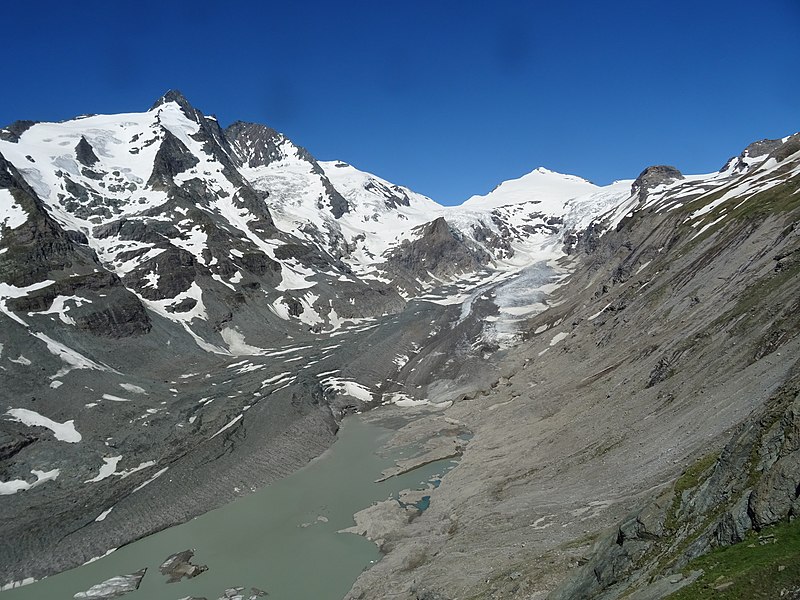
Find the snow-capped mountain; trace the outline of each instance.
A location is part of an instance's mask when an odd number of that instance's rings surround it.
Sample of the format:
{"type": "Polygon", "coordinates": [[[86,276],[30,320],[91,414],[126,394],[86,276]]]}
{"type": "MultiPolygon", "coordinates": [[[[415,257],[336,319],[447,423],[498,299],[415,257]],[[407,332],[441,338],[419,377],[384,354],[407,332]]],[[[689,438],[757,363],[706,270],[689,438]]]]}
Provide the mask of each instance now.
{"type": "Polygon", "coordinates": [[[225,128],[170,91],[144,113],[86,116],[59,123],[17,122],[0,131],[0,397],[0,495],[5,498],[0,530],[18,545],[0,546],[0,583],[70,565],[226,500],[237,482],[245,489],[298,467],[330,444],[342,414],[378,403],[446,404],[495,376],[489,357],[517,342],[526,319],[547,308],[547,294],[566,280],[580,252],[594,249],[601,233],[630,220],[693,206],[684,223],[699,237],[747,209],[748,200],[797,177],[800,162],[798,136],[753,144],[716,174],[685,176],[671,167],[651,167],[637,178],[603,186],[541,168],[453,208],[340,161],[319,161],[284,135],[264,125],[237,122],[225,128]],[[155,481],[168,470],[185,508],[158,504],[146,526],[129,528],[143,497],[167,481],[155,481]],[[194,493],[222,471],[227,483],[199,501],[194,493]],[[84,555],[60,558],[71,543],[84,555]]]}
{"type": "Polygon", "coordinates": [[[475,195],[464,201],[464,206],[478,208],[494,208],[534,201],[540,204],[543,212],[553,213],[557,214],[563,207],[564,202],[573,198],[586,195],[596,191],[599,187],[584,179],[573,175],[567,175],[551,171],[543,167],[539,167],[531,172],[519,178],[502,182],[487,195],[475,195]]]}
{"type": "MultiPolygon", "coordinates": [[[[177,92],[169,92],[144,113],[86,116],[59,123],[17,122],[0,131],[0,360],[5,408],[0,423],[0,489],[15,538],[30,540],[4,552],[11,563],[23,548],[45,548],[49,538],[41,532],[73,527],[90,532],[110,524],[140,488],[174,465],[187,461],[201,470],[220,461],[219,448],[236,447],[236,452],[270,452],[267,464],[289,451],[288,465],[298,466],[322,449],[343,413],[376,402],[428,403],[428,386],[441,377],[453,382],[450,392],[437,386],[435,402],[457,396],[461,379],[487,372],[484,355],[498,348],[491,331],[519,320],[525,312],[514,299],[504,317],[482,295],[533,265],[561,254],[561,215],[543,212],[540,197],[508,207],[449,207],[339,161],[323,162],[267,126],[237,122],[223,129],[214,117],[204,115],[177,92]],[[86,510],[68,507],[54,515],[45,507],[74,497],[85,498],[86,510]],[[485,340],[458,360],[465,339],[485,340]],[[101,523],[89,514],[96,506],[98,515],[113,506],[115,512],[101,523]],[[242,433],[253,427],[259,436],[245,439],[242,433]],[[17,519],[20,509],[36,520],[17,519]]],[[[117,532],[115,544],[132,534],[117,532]]],[[[46,571],[58,563],[41,559],[46,571]]]]}
{"type": "Polygon", "coordinates": [[[235,330],[254,319],[297,321],[318,331],[333,330],[342,319],[370,317],[399,310],[405,300],[437,284],[485,267],[517,269],[539,258],[539,246],[559,231],[567,200],[597,188],[581,179],[541,170],[501,186],[486,198],[473,198],[462,207],[446,208],[423,196],[338,161],[321,163],[281,134],[265,126],[237,122],[223,130],[214,118],[205,116],[177,92],[170,92],[144,113],[88,116],[61,123],[17,123],[3,131],[0,151],[22,187],[27,187],[59,229],[96,255],[99,270],[109,270],[152,313],[180,324],[201,343],[224,351],[225,344],[215,332],[235,330]],[[441,251],[464,255],[450,262],[441,251]]]}

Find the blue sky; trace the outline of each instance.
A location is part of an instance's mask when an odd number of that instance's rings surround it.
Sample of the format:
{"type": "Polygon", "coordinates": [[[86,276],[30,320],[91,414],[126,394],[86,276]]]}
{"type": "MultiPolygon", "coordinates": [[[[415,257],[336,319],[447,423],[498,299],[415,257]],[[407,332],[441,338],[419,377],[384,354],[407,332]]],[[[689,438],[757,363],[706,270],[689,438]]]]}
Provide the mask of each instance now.
{"type": "Polygon", "coordinates": [[[436,1],[236,2],[207,1],[63,2],[9,2],[4,5],[0,44],[3,60],[0,124],[18,119],[59,120],[83,113],[145,110],[168,88],[179,88],[196,107],[227,124],[238,119],[265,123],[283,132],[321,159],[341,159],[451,205],[540,166],[582,176],[600,184],[635,176],[647,165],[666,162],[688,173],[713,171],[752,140],[787,135],[800,129],[800,0],[730,0],[507,2],[436,1]]]}

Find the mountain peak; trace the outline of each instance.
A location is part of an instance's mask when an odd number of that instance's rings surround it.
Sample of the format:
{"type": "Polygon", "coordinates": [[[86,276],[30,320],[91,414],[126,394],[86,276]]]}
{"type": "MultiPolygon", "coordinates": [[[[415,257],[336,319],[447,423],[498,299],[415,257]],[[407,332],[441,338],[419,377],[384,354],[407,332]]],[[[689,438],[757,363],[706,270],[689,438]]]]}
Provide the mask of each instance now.
{"type": "Polygon", "coordinates": [[[684,179],[683,175],[677,168],[667,165],[654,165],[646,168],[642,171],[632,185],[630,193],[634,194],[638,193],[642,199],[650,189],[659,185],[671,183],[675,181],[684,179]]]}
{"type": "Polygon", "coordinates": [[[473,196],[464,202],[464,206],[477,207],[496,207],[533,201],[543,202],[554,207],[560,207],[565,201],[574,197],[594,191],[598,187],[590,182],[578,176],[560,173],[541,166],[518,178],[504,181],[494,188],[489,194],[473,196]]]}
{"type": "Polygon", "coordinates": [[[554,179],[560,179],[593,185],[592,182],[585,178],[578,175],[575,175],[552,170],[543,166],[539,166],[528,174],[522,176],[520,179],[537,175],[550,177],[554,179]]]}
{"type": "Polygon", "coordinates": [[[194,113],[194,108],[180,91],[175,89],[170,89],[151,106],[150,110],[153,110],[167,103],[176,102],[187,115],[194,113]]]}

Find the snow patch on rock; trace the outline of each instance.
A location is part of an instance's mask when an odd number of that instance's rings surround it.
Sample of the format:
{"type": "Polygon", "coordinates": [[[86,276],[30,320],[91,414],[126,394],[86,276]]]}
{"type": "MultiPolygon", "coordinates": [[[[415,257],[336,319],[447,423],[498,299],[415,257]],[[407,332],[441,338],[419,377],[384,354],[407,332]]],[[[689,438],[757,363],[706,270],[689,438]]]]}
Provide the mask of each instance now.
{"type": "Polygon", "coordinates": [[[59,423],[34,411],[28,409],[19,408],[15,409],[10,409],[5,413],[14,421],[20,422],[28,426],[34,426],[43,427],[51,430],[54,434],[57,440],[69,443],[75,443],[80,442],[82,438],[81,434],[77,431],[74,425],[74,420],[69,420],[63,423],[59,423]]]}

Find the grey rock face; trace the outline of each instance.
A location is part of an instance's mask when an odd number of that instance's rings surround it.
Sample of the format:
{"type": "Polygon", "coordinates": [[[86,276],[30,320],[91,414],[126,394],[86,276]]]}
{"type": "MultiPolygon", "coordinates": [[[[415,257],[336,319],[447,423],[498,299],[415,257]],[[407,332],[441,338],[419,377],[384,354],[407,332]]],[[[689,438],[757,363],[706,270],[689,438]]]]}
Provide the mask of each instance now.
{"type": "Polygon", "coordinates": [[[418,280],[429,280],[431,276],[442,278],[449,278],[455,275],[476,270],[490,262],[491,258],[484,250],[468,242],[450,227],[444,218],[440,217],[418,229],[418,237],[412,241],[404,240],[402,244],[392,251],[387,258],[388,271],[396,273],[400,277],[418,280]]]}
{"type": "Polygon", "coordinates": [[[494,250],[497,257],[507,258],[513,256],[514,252],[511,243],[511,239],[510,235],[506,235],[502,228],[499,234],[482,223],[473,226],[473,233],[476,241],[494,250]]]}
{"type": "Polygon", "coordinates": [[[90,144],[83,135],[76,146],[76,156],[79,162],[88,167],[90,167],[97,163],[99,160],[90,144]]]}
{"type": "Polygon", "coordinates": [[[0,462],[11,458],[27,446],[37,441],[38,438],[21,430],[11,430],[11,427],[6,430],[0,432],[0,462]]]}
{"type": "Polygon", "coordinates": [[[772,150],[768,156],[769,158],[773,158],[780,162],[799,151],[800,151],[800,134],[794,134],[779,146],[772,150]]]}
{"type": "Polygon", "coordinates": [[[163,245],[171,237],[177,237],[178,233],[173,224],[161,222],[147,222],[143,220],[122,218],[99,226],[94,228],[93,235],[100,239],[105,239],[113,236],[121,239],[140,242],[148,244],[163,245]]]}
{"type": "Polygon", "coordinates": [[[649,191],[651,189],[659,185],[672,182],[676,180],[685,179],[680,171],[674,167],[663,165],[649,166],[639,175],[632,185],[632,194],[639,194],[640,198],[644,199],[649,191]]]}
{"type": "Polygon", "coordinates": [[[760,157],[771,153],[778,148],[783,145],[783,141],[779,139],[762,139],[764,140],[757,141],[750,144],[746,147],[742,154],[751,157],[760,157]]]}
{"type": "Polygon", "coordinates": [[[578,253],[591,254],[595,253],[600,245],[600,236],[603,230],[602,226],[596,223],[592,223],[585,229],[579,232],[570,232],[565,236],[564,243],[564,249],[567,254],[574,254],[578,253]]]}
{"type": "Polygon", "coordinates": [[[13,143],[17,142],[23,133],[32,126],[36,124],[36,121],[26,120],[17,120],[4,128],[0,129],[0,140],[8,141],[13,143]]]}
{"type": "Polygon", "coordinates": [[[83,233],[66,231],[48,215],[38,199],[16,170],[0,156],[0,187],[8,188],[28,214],[28,221],[21,226],[7,232],[0,243],[0,247],[4,246],[9,249],[0,255],[0,280],[16,286],[27,286],[50,278],[57,280],[55,284],[34,292],[27,296],[10,300],[9,305],[12,310],[23,312],[48,310],[57,295],[69,296],[80,293],[92,302],[75,308],[74,313],[77,327],[94,335],[117,337],[146,333],[150,328],[150,320],[140,301],[123,286],[119,278],[100,265],[95,254],[86,245],[86,237],[83,233]],[[73,272],[67,275],[62,274],[67,268],[73,272]]]}
{"type": "Polygon", "coordinates": [[[283,154],[279,146],[288,140],[284,135],[265,125],[236,121],[225,129],[225,135],[236,152],[236,156],[240,164],[252,167],[269,165],[273,162],[282,158],[283,154]]]}
{"type": "Polygon", "coordinates": [[[331,212],[336,219],[341,218],[345,213],[349,212],[350,208],[347,201],[333,186],[324,175],[324,174],[320,168],[320,174],[326,194],[329,199],[331,212]]]}
{"type": "Polygon", "coordinates": [[[308,163],[311,171],[319,176],[332,214],[337,219],[349,211],[349,205],[347,201],[332,185],[315,159],[305,148],[294,146],[284,135],[265,125],[236,121],[227,128],[224,133],[234,151],[238,164],[251,167],[266,166],[284,158],[286,152],[296,152],[297,156],[308,163]]]}
{"type": "Polygon", "coordinates": [[[49,216],[33,191],[27,184],[14,166],[8,162],[0,154],[0,187],[9,190],[15,199],[28,214],[28,221],[21,226],[6,232],[0,241],[0,246],[9,249],[0,256],[0,280],[16,286],[27,286],[42,280],[49,272],[59,270],[69,266],[76,262],[87,262],[66,233],[49,216]]]}
{"type": "Polygon", "coordinates": [[[745,490],[742,494],[739,501],[734,504],[730,510],[725,512],[721,518],[714,534],[716,545],[722,546],[735,544],[744,540],[746,535],[752,528],[752,521],[748,512],[749,496],[749,491],[745,490]]]}
{"type": "Polygon", "coordinates": [[[97,336],[104,336],[118,338],[144,334],[150,331],[151,323],[149,316],[138,298],[123,286],[122,281],[115,275],[105,271],[59,280],[54,284],[23,297],[9,300],[8,304],[11,309],[20,313],[45,311],[50,309],[56,297],[79,295],[92,302],[73,308],[70,315],[76,322],[76,327],[97,336]]]}
{"type": "Polygon", "coordinates": [[[602,598],[615,598],[626,589],[624,585],[616,589],[617,584],[627,580],[642,581],[665,576],[684,567],[691,560],[718,546],[742,542],[748,532],[796,517],[800,472],[800,373],[796,370],[793,377],[755,414],[739,427],[714,464],[699,474],[699,478],[677,496],[667,493],[624,522],[596,548],[590,561],[547,598],[560,600],[570,598],[596,598],[608,590],[617,590],[602,598]],[[758,479],[755,488],[748,487],[753,479],[758,479]]]}
{"type": "Polygon", "coordinates": [[[224,130],[225,136],[233,149],[240,165],[246,165],[251,167],[266,166],[284,158],[286,152],[296,152],[299,158],[307,163],[318,172],[323,172],[314,158],[304,147],[296,146],[283,134],[265,125],[240,121],[236,121],[224,130]]]}
{"type": "Polygon", "coordinates": [[[770,154],[776,151],[783,145],[783,141],[779,139],[764,139],[750,144],[741,152],[739,156],[734,156],[728,160],[721,170],[722,171],[732,168],[738,172],[745,172],[748,168],[746,159],[762,157],[766,158],[770,154]]]}
{"type": "Polygon", "coordinates": [[[191,253],[179,248],[170,247],[159,255],[143,263],[125,277],[125,283],[147,299],[160,300],[174,297],[190,288],[198,273],[198,267],[195,258],[191,253]],[[155,273],[158,278],[158,283],[152,286],[146,278],[150,273],[155,273]]]}
{"type": "Polygon", "coordinates": [[[280,264],[271,259],[263,253],[251,252],[243,254],[240,258],[241,265],[251,273],[261,276],[272,273],[276,274],[280,272],[280,264]]]}
{"type": "Polygon", "coordinates": [[[666,380],[673,375],[675,368],[674,366],[679,358],[679,353],[673,353],[668,356],[662,356],[658,361],[651,371],[649,377],[646,388],[652,387],[666,380]]]}
{"type": "Polygon", "coordinates": [[[756,467],[764,471],[750,496],[747,511],[756,529],[799,516],[797,511],[800,494],[800,384],[796,383],[794,388],[784,391],[788,404],[780,421],[771,428],[761,441],[761,463],[756,467]],[[792,392],[796,396],[790,401],[792,392]]]}
{"type": "Polygon", "coordinates": [[[364,188],[385,198],[385,205],[387,209],[392,209],[401,206],[410,206],[410,200],[401,187],[394,185],[388,186],[376,180],[372,179],[365,183],[364,188]]]}
{"type": "Polygon", "coordinates": [[[173,177],[197,165],[199,161],[179,139],[167,129],[163,129],[163,139],[160,147],[156,155],[152,173],[147,185],[155,189],[168,189],[173,182],[173,177]]]}

